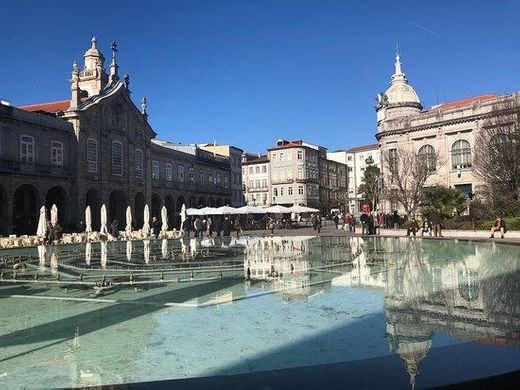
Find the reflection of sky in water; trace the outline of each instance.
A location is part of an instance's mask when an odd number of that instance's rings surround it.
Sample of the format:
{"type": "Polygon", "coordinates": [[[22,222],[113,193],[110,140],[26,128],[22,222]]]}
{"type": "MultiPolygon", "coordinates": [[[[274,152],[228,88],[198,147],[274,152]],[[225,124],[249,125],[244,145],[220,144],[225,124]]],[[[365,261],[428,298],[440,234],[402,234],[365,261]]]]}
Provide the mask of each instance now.
{"type": "Polygon", "coordinates": [[[0,385],[11,386],[17,383],[40,386],[90,385],[237,373],[351,361],[397,354],[402,361],[403,374],[419,382],[428,378],[428,372],[421,376],[421,367],[430,367],[436,349],[469,341],[490,345],[519,346],[520,316],[518,246],[449,241],[338,237],[334,238],[280,238],[202,241],[158,241],[30,249],[0,252],[0,256],[31,253],[35,269],[40,269],[42,284],[1,284],[0,346],[5,357],[0,366],[0,385]],[[73,275],[78,265],[86,278],[107,274],[109,280],[125,279],[131,265],[141,280],[159,278],[150,271],[190,266],[205,266],[192,276],[185,270],[184,283],[119,288],[97,296],[87,287],[46,285],[58,271],[64,275],[62,280],[73,275]],[[69,299],[98,298],[107,302],[48,300],[50,296],[69,299]],[[217,264],[234,264],[221,280],[218,268],[210,266],[217,264]],[[249,269],[251,280],[245,281],[249,269]]]}

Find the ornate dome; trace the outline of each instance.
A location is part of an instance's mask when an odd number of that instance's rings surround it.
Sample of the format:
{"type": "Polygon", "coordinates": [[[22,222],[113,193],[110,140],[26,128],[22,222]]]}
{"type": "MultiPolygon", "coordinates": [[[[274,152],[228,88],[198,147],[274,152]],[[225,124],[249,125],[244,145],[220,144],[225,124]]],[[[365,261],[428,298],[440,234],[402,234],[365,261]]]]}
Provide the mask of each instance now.
{"type": "Polygon", "coordinates": [[[415,103],[420,104],[420,100],[414,89],[409,85],[405,75],[401,70],[401,65],[400,58],[399,54],[396,55],[395,72],[391,78],[391,85],[385,93],[389,105],[390,104],[415,103]]]}

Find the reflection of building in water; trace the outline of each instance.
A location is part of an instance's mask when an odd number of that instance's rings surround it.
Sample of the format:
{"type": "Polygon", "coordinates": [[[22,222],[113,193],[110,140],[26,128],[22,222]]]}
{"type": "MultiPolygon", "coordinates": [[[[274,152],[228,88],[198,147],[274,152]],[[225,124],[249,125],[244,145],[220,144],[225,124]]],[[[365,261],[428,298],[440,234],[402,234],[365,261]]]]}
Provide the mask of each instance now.
{"type": "Polygon", "coordinates": [[[272,281],[272,288],[274,292],[280,292],[284,299],[306,298],[322,290],[330,285],[330,281],[335,274],[331,272],[331,267],[342,265],[351,260],[350,240],[346,237],[330,238],[323,239],[316,237],[269,237],[250,242],[245,246],[244,271],[246,278],[253,280],[265,280],[272,281]]]}
{"type": "MultiPolygon", "coordinates": [[[[386,251],[382,250],[381,241],[352,238],[353,241],[359,240],[361,251],[353,263],[353,269],[334,279],[332,284],[382,289],[385,293],[385,309],[390,349],[400,355],[409,373],[413,387],[419,366],[429,350],[434,332],[441,331],[460,338],[491,344],[520,344],[520,290],[518,286],[519,265],[513,248],[508,246],[482,245],[454,241],[443,242],[422,240],[388,239],[384,241],[386,251]]],[[[350,245],[355,251],[355,242],[350,245]]]]}

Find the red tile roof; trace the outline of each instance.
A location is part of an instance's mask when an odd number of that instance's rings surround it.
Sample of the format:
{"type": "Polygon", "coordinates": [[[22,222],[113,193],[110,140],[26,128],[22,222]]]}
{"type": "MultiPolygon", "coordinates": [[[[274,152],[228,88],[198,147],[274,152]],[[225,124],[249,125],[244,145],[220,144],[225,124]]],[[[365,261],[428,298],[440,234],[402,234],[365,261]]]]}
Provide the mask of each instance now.
{"type": "Polygon", "coordinates": [[[372,144],[354,147],[347,150],[347,152],[352,153],[362,152],[367,151],[375,150],[379,149],[379,144],[375,143],[377,144],[372,144]]]}
{"type": "Polygon", "coordinates": [[[458,100],[450,102],[440,104],[432,107],[432,109],[457,107],[467,105],[473,102],[478,101],[483,101],[493,99],[494,99],[499,96],[495,94],[485,94],[481,95],[458,100]]]}
{"type": "Polygon", "coordinates": [[[70,106],[70,100],[64,100],[60,101],[51,102],[43,103],[33,104],[21,106],[17,107],[27,111],[41,111],[50,113],[54,113],[66,111],[70,106]]]}

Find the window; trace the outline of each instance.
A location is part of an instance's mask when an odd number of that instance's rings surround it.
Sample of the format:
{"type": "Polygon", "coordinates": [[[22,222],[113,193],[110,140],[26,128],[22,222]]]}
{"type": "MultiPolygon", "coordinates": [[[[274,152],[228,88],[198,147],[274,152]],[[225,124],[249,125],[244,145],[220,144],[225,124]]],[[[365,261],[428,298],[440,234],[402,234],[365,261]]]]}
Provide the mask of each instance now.
{"type": "Polygon", "coordinates": [[[172,181],[173,179],[173,167],[171,163],[166,163],[165,171],[166,175],[166,180],[168,181],[172,181]]]}
{"type": "Polygon", "coordinates": [[[290,187],[288,189],[288,195],[293,195],[293,189],[294,188],[290,187]]]}
{"type": "Polygon", "coordinates": [[[278,154],[274,153],[272,155],[272,161],[276,161],[277,159],[277,155],[278,154]]]}
{"type": "Polygon", "coordinates": [[[217,172],[216,179],[216,183],[215,181],[216,186],[219,186],[220,188],[222,181],[222,177],[220,172],[217,172]]]}
{"type": "Polygon", "coordinates": [[[280,152],[279,159],[279,161],[283,161],[284,159],[284,153],[282,152],[280,152]]]}
{"type": "Polygon", "coordinates": [[[177,178],[178,182],[184,182],[184,166],[179,164],[177,167],[177,178]]]}
{"type": "Polygon", "coordinates": [[[304,177],[303,169],[301,167],[299,170],[298,168],[297,175],[298,179],[303,179],[304,177]]]}
{"type": "Polygon", "coordinates": [[[432,173],[436,171],[436,159],[435,150],[433,146],[431,145],[424,145],[419,149],[418,153],[419,161],[426,166],[426,169],[428,173],[432,173]]]}
{"type": "Polygon", "coordinates": [[[194,168],[189,168],[189,181],[192,183],[194,183],[194,168]]]}
{"type": "Polygon", "coordinates": [[[250,191],[254,190],[254,181],[250,180],[249,183],[248,190],[250,191]]]}
{"type": "Polygon", "coordinates": [[[348,156],[347,159],[347,161],[352,161],[352,156],[348,156]]]}
{"type": "Polygon", "coordinates": [[[34,138],[29,136],[23,135],[22,134],[20,141],[20,154],[21,162],[24,163],[34,163],[34,138]]]}
{"type": "Polygon", "coordinates": [[[152,163],[152,178],[153,180],[157,180],[159,179],[160,171],[160,166],[159,161],[153,160],[152,163]]]}
{"type": "Polygon", "coordinates": [[[208,175],[208,184],[211,184],[209,185],[213,184],[213,176],[212,172],[209,172],[208,175]]]}
{"type": "Polygon", "coordinates": [[[135,152],[135,175],[138,179],[143,177],[143,166],[144,168],[143,159],[143,153],[141,149],[136,149],[135,152]]]}
{"type": "Polygon", "coordinates": [[[395,173],[397,170],[397,166],[398,162],[397,157],[397,149],[389,149],[388,154],[389,152],[389,160],[388,158],[389,164],[389,168],[390,172],[395,173]]]}
{"type": "Polygon", "coordinates": [[[297,160],[303,160],[303,151],[299,150],[298,152],[297,150],[297,160]]]}
{"type": "Polygon", "coordinates": [[[254,168],[255,167],[251,166],[249,168],[249,173],[251,176],[254,172],[254,168]]]}
{"type": "Polygon", "coordinates": [[[283,196],[284,194],[284,187],[281,187],[280,190],[280,196],[283,196]]]}
{"type": "Polygon", "coordinates": [[[261,183],[262,187],[260,187],[264,190],[267,189],[267,179],[262,179],[262,185],[261,183]]]}
{"type": "Polygon", "coordinates": [[[268,166],[264,165],[262,167],[262,173],[267,173],[267,167],[268,166]]]}
{"type": "Polygon", "coordinates": [[[303,195],[304,193],[304,187],[302,186],[298,186],[298,193],[299,195],[303,195]]]}
{"type": "Polygon", "coordinates": [[[56,141],[52,141],[51,144],[51,157],[52,165],[55,166],[62,166],[63,164],[63,144],[60,142],[56,141]]]}
{"type": "Polygon", "coordinates": [[[469,142],[465,140],[459,140],[454,142],[452,146],[451,152],[452,164],[452,169],[458,169],[467,168],[471,167],[472,163],[471,158],[471,150],[469,142]]]}
{"type": "Polygon", "coordinates": [[[261,167],[257,166],[255,168],[255,173],[258,174],[260,173],[260,168],[261,167]]]}
{"type": "Polygon", "coordinates": [[[276,188],[273,189],[273,194],[274,196],[278,196],[278,189],[276,188]]]}
{"type": "Polygon", "coordinates": [[[122,176],[123,174],[123,152],[122,143],[118,141],[113,141],[112,144],[112,174],[118,176],[122,176]]]}
{"type": "Polygon", "coordinates": [[[255,183],[255,189],[259,190],[260,188],[260,182],[261,184],[260,180],[256,180],[255,183]]]}
{"type": "Polygon", "coordinates": [[[353,172],[353,168],[351,167],[347,167],[347,171],[349,172],[353,172]]]}
{"type": "Polygon", "coordinates": [[[200,169],[199,172],[199,184],[203,185],[204,183],[204,173],[203,169],[200,169]]]}

